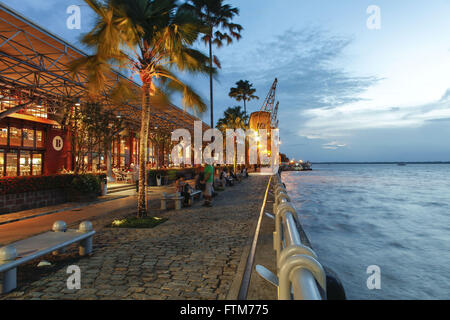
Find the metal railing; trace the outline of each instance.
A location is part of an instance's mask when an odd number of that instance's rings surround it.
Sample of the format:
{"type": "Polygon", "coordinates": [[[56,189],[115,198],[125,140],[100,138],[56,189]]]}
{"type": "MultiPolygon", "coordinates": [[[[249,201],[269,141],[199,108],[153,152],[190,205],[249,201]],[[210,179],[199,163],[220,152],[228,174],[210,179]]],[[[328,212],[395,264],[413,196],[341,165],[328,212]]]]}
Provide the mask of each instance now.
{"type": "Polygon", "coordinates": [[[297,210],[293,206],[279,175],[274,176],[274,194],[275,198],[273,210],[275,216],[274,248],[276,252],[277,264],[278,288],[278,300],[323,300],[319,287],[322,289],[323,296],[326,297],[326,274],[314,251],[303,243],[297,224],[298,224],[297,210]]]}

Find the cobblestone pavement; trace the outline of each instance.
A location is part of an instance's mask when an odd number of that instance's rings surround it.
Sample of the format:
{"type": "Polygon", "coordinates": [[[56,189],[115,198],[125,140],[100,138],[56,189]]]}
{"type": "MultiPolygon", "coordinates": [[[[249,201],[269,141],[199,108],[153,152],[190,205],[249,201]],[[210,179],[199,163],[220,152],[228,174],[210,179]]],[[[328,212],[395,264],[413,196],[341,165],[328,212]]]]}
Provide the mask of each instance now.
{"type": "Polygon", "coordinates": [[[65,254],[55,257],[47,256],[43,259],[52,262],[53,266],[37,268],[38,260],[18,268],[18,289],[0,299],[181,299],[226,299],[232,283],[236,276],[244,249],[251,241],[269,177],[253,176],[241,183],[220,193],[215,199],[213,208],[202,207],[199,201],[191,208],[180,211],[157,212],[158,217],[168,217],[168,221],[153,229],[111,229],[104,226],[118,216],[102,217],[93,221],[97,234],[94,238],[94,253],[89,257],[77,258],[77,246],[72,246],[65,254]],[[81,290],[67,290],[66,282],[69,276],[66,272],[68,265],[78,265],[81,270],[81,290]]]}

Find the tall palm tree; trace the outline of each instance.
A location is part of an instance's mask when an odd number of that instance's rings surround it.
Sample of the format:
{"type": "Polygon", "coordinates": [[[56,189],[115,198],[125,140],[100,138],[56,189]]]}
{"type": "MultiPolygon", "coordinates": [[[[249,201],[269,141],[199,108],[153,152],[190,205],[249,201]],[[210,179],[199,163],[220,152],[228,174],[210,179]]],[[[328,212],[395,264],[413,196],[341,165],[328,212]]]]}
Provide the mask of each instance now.
{"type": "MultiPolygon", "coordinates": [[[[225,110],[223,118],[218,120],[217,128],[225,135],[227,130],[246,129],[249,116],[242,110],[240,106],[231,107],[225,110]]],[[[236,174],[237,158],[237,142],[235,137],[234,142],[234,171],[236,174]]]]}
{"type": "Polygon", "coordinates": [[[236,86],[235,88],[231,88],[229,93],[229,97],[236,99],[238,102],[243,101],[244,101],[244,112],[247,112],[246,107],[246,102],[255,99],[259,99],[259,97],[255,95],[256,89],[252,88],[253,84],[251,84],[248,80],[242,81],[244,80],[239,80],[241,81],[236,82],[236,86]]]}
{"type": "Polygon", "coordinates": [[[82,58],[72,64],[72,70],[88,70],[89,89],[93,92],[98,92],[105,87],[105,73],[113,66],[129,69],[140,76],[142,83],[142,110],[140,134],[139,179],[138,210],[138,217],[143,217],[147,215],[146,167],[147,143],[149,139],[149,127],[151,103],[158,96],[164,95],[160,86],[181,92],[183,96],[183,103],[185,107],[195,108],[202,113],[206,110],[206,106],[202,99],[194,90],[175,75],[174,70],[208,74],[215,72],[208,65],[208,57],[202,53],[191,48],[200,34],[203,25],[196,15],[182,6],[178,6],[178,0],[84,0],[97,13],[97,20],[93,29],[83,37],[82,42],[96,51],[94,55],[82,58]]]}
{"type": "MultiPolygon", "coordinates": [[[[224,0],[188,0],[186,6],[191,8],[207,27],[202,40],[209,48],[209,64],[211,71],[213,67],[213,63],[219,68],[221,68],[221,64],[217,56],[213,55],[213,44],[218,48],[223,46],[225,41],[228,46],[233,42],[233,38],[239,40],[241,36],[240,32],[244,29],[241,25],[232,23],[233,18],[237,15],[239,15],[239,9],[224,3],[224,0]]],[[[214,127],[213,86],[213,75],[211,72],[210,77],[210,101],[211,123],[211,127],[214,127]]]]}

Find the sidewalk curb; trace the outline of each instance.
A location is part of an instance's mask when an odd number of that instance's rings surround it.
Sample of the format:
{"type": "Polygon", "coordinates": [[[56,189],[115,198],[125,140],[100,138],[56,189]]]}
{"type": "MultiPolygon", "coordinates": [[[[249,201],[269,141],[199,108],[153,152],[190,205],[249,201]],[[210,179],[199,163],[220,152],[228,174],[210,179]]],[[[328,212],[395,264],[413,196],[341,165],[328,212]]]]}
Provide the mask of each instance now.
{"type": "MultiPolygon", "coordinates": [[[[238,268],[237,269],[236,274],[231,285],[225,300],[238,300],[238,298],[247,264],[248,258],[250,254],[254,236],[256,232],[257,227],[259,218],[259,212],[256,216],[256,219],[250,229],[247,242],[243,250],[238,268]]],[[[264,195],[263,198],[264,201],[264,195]]],[[[252,268],[253,271],[253,265],[252,268]]]]}

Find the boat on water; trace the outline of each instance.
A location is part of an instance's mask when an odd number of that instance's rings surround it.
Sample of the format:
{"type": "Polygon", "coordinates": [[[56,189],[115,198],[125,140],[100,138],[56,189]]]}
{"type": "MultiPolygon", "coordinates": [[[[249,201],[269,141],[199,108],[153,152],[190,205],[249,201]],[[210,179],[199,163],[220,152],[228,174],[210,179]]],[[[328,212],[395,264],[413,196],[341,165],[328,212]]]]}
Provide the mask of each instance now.
{"type": "Polygon", "coordinates": [[[281,166],[282,171],[311,171],[312,169],[312,165],[309,161],[304,163],[302,162],[296,162],[292,161],[288,163],[283,163],[281,166]]]}

